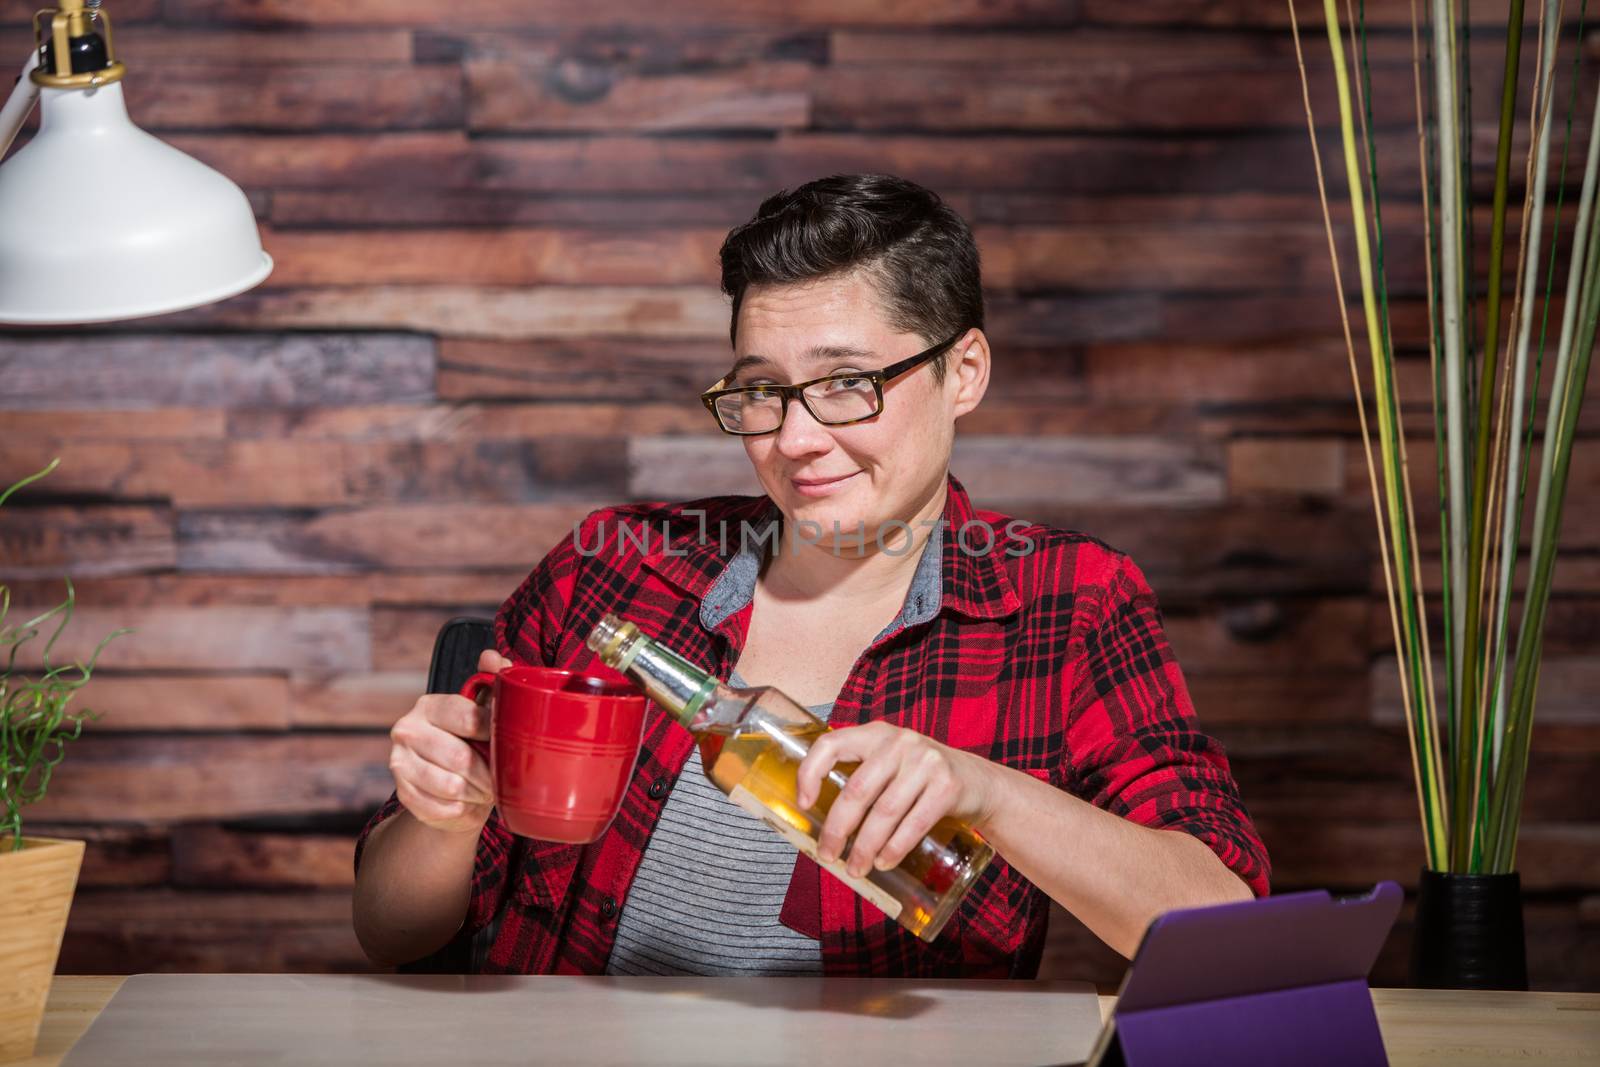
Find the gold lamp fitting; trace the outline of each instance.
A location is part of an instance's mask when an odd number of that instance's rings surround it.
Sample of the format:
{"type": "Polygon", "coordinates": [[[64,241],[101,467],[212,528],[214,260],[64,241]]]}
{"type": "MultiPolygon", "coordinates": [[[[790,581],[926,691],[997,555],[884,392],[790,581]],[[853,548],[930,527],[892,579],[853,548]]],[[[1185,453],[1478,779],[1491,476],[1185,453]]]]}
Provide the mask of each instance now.
{"type": "Polygon", "coordinates": [[[84,0],[59,0],[59,8],[38,10],[32,18],[36,45],[41,57],[40,64],[30,74],[31,81],[42,87],[61,89],[91,89],[121,80],[126,72],[125,65],[116,59],[110,17],[97,6],[86,10],[84,0]],[[89,36],[97,23],[101,26],[108,64],[101,69],[76,73],[72,71],[71,39],[89,36]],[[51,69],[44,66],[44,49],[48,38],[53,50],[51,69]],[[50,15],[49,33],[47,38],[42,20],[50,15]]]}

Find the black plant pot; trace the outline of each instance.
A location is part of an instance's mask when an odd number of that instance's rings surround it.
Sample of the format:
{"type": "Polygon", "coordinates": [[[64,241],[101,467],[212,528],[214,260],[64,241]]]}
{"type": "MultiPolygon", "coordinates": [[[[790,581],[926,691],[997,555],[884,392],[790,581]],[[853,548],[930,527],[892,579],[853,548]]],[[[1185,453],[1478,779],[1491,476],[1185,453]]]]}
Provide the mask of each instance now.
{"type": "Polygon", "coordinates": [[[1447,873],[1424,870],[1420,880],[1411,965],[1412,985],[1422,988],[1527,990],[1528,986],[1520,879],[1517,873],[1485,875],[1447,873]]]}

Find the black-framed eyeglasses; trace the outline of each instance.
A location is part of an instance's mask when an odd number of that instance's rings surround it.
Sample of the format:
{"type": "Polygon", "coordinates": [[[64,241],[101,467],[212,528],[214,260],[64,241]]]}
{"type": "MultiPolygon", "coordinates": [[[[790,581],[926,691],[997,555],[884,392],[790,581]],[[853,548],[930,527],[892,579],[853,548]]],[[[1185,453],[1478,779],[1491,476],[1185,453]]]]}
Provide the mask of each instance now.
{"type": "Polygon", "coordinates": [[[821,424],[833,426],[847,425],[875,417],[883,410],[883,387],[890,381],[942,355],[966,333],[965,328],[951,338],[907,358],[877,370],[855,371],[830,375],[791,385],[767,384],[723,389],[726,376],[701,395],[701,399],[726,434],[750,436],[776,432],[783,424],[790,401],[798,398],[812,417],[821,424]]]}

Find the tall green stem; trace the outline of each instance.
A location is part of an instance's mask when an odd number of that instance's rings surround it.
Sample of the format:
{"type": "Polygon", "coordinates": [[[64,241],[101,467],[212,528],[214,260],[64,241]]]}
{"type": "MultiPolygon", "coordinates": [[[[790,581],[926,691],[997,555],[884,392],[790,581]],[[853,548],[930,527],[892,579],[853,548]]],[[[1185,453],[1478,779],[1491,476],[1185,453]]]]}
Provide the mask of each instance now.
{"type": "Polygon", "coordinates": [[[1554,458],[1540,474],[1545,506],[1536,523],[1535,538],[1539,547],[1534,553],[1514,669],[1508,735],[1505,748],[1504,771],[1497,781],[1493,799],[1492,823],[1495,833],[1491,874],[1514,870],[1516,841],[1526,777],[1532,718],[1542,651],[1544,618],[1548,604],[1575,432],[1582,405],[1600,312],[1600,233],[1590,232],[1585,268],[1582,321],[1578,331],[1577,355],[1552,384],[1552,407],[1547,413],[1546,454],[1554,458]]]}
{"type": "Polygon", "coordinates": [[[1495,172],[1485,325],[1475,435],[1472,496],[1464,501],[1471,513],[1466,573],[1464,623],[1459,639],[1462,660],[1460,728],[1456,737],[1452,852],[1456,868],[1468,862],[1472,843],[1473,780],[1478,748],[1478,679],[1480,604],[1485,565],[1489,461],[1499,333],[1499,320],[1503,281],[1504,235],[1511,146],[1515,116],[1523,21],[1523,0],[1510,0],[1495,172]]]}
{"type": "MultiPolygon", "coordinates": [[[[1454,59],[1453,9],[1448,0],[1432,0],[1436,92],[1438,101],[1441,226],[1440,231],[1441,294],[1444,350],[1446,433],[1448,582],[1451,602],[1446,624],[1452,660],[1447,673],[1459,680],[1462,672],[1462,646],[1465,640],[1466,538],[1463,403],[1463,321],[1461,311],[1463,285],[1461,221],[1463,203],[1461,185],[1461,152],[1454,59]]],[[[1459,752],[1464,702],[1456,685],[1451,699],[1451,749],[1445,758],[1453,763],[1459,752]]]]}
{"type": "Polygon", "coordinates": [[[1507,700],[1504,677],[1506,648],[1515,565],[1519,547],[1526,478],[1523,450],[1525,428],[1532,422],[1527,402],[1527,379],[1535,293],[1540,267],[1544,208],[1546,196],[1553,97],[1562,0],[1545,0],[1537,92],[1535,162],[1529,219],[1525,225],[1529,243],[1522,267],[1521,305],[1524,310],[1519,327],[1512,381],[1511,424],[1508,443],[1507,486],[1502,505],[1501,534],[1501,563],[1498,581],[1496,632],[1489,646],[1496,653],[1489,684],[1490,713],[1488,720],[1487,756],[1491,783],[1501,755],[1507,700]]]}

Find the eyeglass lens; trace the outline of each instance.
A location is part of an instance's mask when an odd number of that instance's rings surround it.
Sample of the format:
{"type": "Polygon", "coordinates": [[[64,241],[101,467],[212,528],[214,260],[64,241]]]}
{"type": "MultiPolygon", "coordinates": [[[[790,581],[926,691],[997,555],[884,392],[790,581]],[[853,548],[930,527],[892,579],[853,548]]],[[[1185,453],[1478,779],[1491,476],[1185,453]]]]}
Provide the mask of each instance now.
{"type": "MultiPolygon", "coordinates": [[[[814,383],[802,392],[811,415],[821,423],[845,423],[869,417],[877,413],[877,394],[871,381],[865,378],[849,378],[814,383]]],[[[755,389],[724,395],[715,400],[717,411],[725,426],[734,431],[750,433],[767,432],[777,428],[784,419],[783,395],[775,390],[755,389]]]]}

